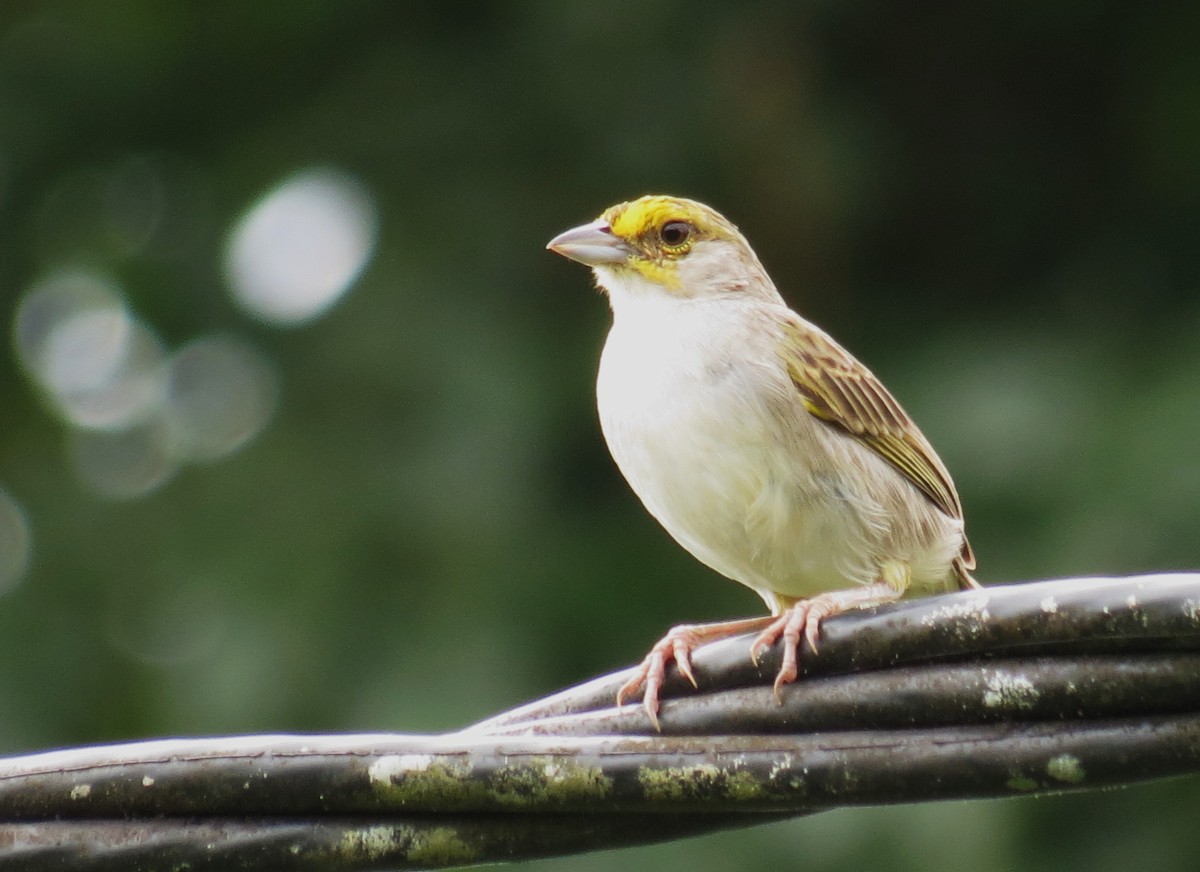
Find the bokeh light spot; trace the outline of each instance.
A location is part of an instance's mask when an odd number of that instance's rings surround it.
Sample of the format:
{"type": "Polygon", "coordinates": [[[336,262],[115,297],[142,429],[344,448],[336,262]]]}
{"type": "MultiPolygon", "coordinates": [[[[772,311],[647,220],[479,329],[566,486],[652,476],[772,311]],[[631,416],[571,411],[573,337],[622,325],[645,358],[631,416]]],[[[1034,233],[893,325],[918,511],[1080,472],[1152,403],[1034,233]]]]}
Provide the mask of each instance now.
{"type": "Polygon", "coordinates": [[[56,325],[46,338],[38,364],[38,373],[49,390],[57,394],[70,394],[93,391],[103,387],[119,372],[127,357],[131,320],[124,308],[87,309],[71,315],[56,325]]]}
{"type": "Polygon", "coordinates": [[[38,377],[43,347],[51,334],[61,323],[82,312],[94,310],[120,310],[124,308],[121,296],[114,285],[97,275],[82,271],[67,270],[52,274],[29,289],[23,296],[18,306],[15,321],[15,342],[18,355],[22,362],[34,375],[38,377]]]}
{"type": "Polygon", "coordinates": [[[32,537],[30,525],[26,514],[20,505],[4,490],[0,489],[0,594],[7,593],[23,579],[29,567],[32,551],[32,537]]]}
{"type": "Polygon", "coordinates": [[[179,350],[168,363],[165,416],[174,452],[183,459],[191,461],[211,460],[229,454],[257,435],[269,420],[276,407],[278,396],[278,378],[274,368],[253,346],[231,337],[213,336],[194,340],[179,350]]]}
{"type": "Polygon", "coordinates": [[[87,488],[98,495],[114,499],[131,499],[143,496],[155,490],[171,478],[179,465],[171,453],[166,428],[157,422],[117,432],[90,430],[73,430],[71,441],[71,452],[78,478],[87,488]]]}
{"type": "Polygon", "coordinates": [[[22,363],[62,418],[74,426],[103,429],[122,429],[147,419],[161,402],[163,351],[156,334],[130,313],[114,285],[99,277],[85,272],[64,272],[51,277],[28,291],[18,307],[15,332],[16,351],[22,363]]]}
{"type": "Polygon", "coordinates": [[[347,291],[367,263],[374,247],[377,230],[377,210],[366,189],[351,177],[332,169],[310,169],[294,175],[262,198],[235,225],[226,250],[225,269],[234,298],[247,312],[277,327],[302,323],[324,314],[347,291]]]}

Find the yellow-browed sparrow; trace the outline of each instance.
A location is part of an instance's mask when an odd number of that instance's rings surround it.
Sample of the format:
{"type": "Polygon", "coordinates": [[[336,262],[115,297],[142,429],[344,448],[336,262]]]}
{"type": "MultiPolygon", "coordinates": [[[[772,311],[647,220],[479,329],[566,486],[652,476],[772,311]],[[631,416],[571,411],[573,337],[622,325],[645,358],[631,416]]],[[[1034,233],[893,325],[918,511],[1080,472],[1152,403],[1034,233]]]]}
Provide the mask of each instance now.
{"type": "Polygon", "coordinates": [[[645,685],[644,708],[657,725],[658,693],[669,660],[695,685],[688,653],[702,642],[763,627],[751,647],[751,657],[783,638],[783,659],[774,690],[795,679],[801,633],[815,650],[822,617],[896,600],[910,591],[928,592],[978,586],[969,573],[976,561],[964,534],[961,505],[950,476],[925,437],[882,384],[832,338],[788,308],[750,246],[734,225],[702,203],[676,197],[649,196],[610,207],[598,220],[561,233],[547,248],[591,267],[613,310],[613,323],[601,359],[596,391],[604,437],[619,468],[649,511],[681,545],[706,565],[756,591],[770,608],[771,617],[675,627],[653,647],[631,680],[619,690],[617,702],[645,685]]]}

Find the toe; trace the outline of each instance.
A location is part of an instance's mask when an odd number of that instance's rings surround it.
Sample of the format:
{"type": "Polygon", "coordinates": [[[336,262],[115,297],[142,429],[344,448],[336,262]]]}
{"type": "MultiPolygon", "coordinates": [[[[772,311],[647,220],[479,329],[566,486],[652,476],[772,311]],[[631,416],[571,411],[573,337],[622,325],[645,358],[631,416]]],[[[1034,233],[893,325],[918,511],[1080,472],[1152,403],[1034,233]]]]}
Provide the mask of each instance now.
{"type": "Polygon", "coordinates": [[[685,639],[676,639],[673,643],[673,648],[672,655],[678,670],[691,684],[694,688],[698,688],[698,684],[693,672],[690,660],[690,654],[691,646],[685,639]]]}
{"type": "Polygon", "coordinates": [[[659,710],[659,693],[665,669],[661,665],[657,672],[653,671],[648,675],[645,684],[645,692],[643,698],[643,707],[655,729],[661,733],[661,729],[657,715],[659,710]]]}
{"type": "Polygon", "coordinates": [[[819,630],[821,615],[815,613],[810,613],[805,623],[805,638],[814,655],[818,650],[819,630]]]}
{"type": "Polygon", "coordinates": [[[796,679],[798,671],[794,662],[789,666],[786,664],[781,668],[774,681],[773,690],[774,696],[777,704],[782,704],[782,688],[796,679]]]}
{"type": "Polygon", "coordinates": [[[637,693],[644,683],[646,676],[646,671],[644,663],[634,673],[618,690],[616,696],[616,704],[619,709],[622,706],[625,699],[637,693]]]}
{"type": "Polygon", "coordinates": [[[759,659],[763,652],[770,648],[776,643],[786,627],[787,619],[787,612],[774,620],[752,641],[750,648],[750,656],[753,664],[757,667],[759,659]]]}

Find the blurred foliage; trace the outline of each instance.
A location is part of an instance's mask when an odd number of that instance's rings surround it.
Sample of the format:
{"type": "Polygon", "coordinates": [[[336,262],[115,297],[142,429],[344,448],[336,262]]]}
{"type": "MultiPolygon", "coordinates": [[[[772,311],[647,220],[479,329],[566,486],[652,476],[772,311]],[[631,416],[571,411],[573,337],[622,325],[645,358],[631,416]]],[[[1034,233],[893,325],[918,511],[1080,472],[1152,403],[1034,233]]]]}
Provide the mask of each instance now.
{"type": "MultiPolygon", "coordinates": [[[[1200,244],[1200,6],[1096,2],[940,4],[547,2],[428,5],[375,2],[13,2],[0,10],[0,298],[10,324],[26,290],[60,269],[89,269],[121,286],[128,306],[172,349],[211,333],[234,336],[267,360],[279,382],[275,414],[263,431],[227,457],[189,465],[139,499],[102,497],[79,478],[75,439],[12,353],[1,368],[0,485],[23,511],[31,534],[30,568],[0,601],[0,751],[9,752],[146,736],[264,731],[439,730],[637,660],[669,624],[758,612],[758,598],[695,564],[643,512],[611,465],[594,420],[592,379],[608,316],[585,271],[541,250],[552,234],[648,190],[697,196],[738,221],[792,303],[843,341],[893,387],[956,474],[984,582],[1200,567],[1200,244]],[[286,328],[251,317],[231,296],[223,263],[232,227],[270,191],[312,167],[354,178],[374,208],[379,233],[370,261],[344,298],[320,317],[286,328]]],[[[530,864],[532,869],[606,869],[635,860],[662,869],[1000,869],[1193,868],[1200,787],[1186,780],[1090,797],[850,811],[630,853],[530,864]]]]}

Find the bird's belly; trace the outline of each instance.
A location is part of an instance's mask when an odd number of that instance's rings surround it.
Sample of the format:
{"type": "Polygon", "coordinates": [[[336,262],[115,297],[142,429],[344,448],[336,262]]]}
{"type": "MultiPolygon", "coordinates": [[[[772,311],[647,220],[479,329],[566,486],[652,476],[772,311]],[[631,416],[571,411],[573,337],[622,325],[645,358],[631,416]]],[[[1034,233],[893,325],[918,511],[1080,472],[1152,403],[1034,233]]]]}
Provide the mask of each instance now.
{"type": "Polygon", "coordinates": [[[602,367],[598,393],[603,433],[616,463],[648,510],[681,545],[711,568],[764,594],[775,593],[797,598],[871,579],[871,571],[861,560],[860,525],[852,504],[838,496],[838,483],[811,469],[812,458],[796,453],[794,439],[786,446],[763,396],[733,369],[718,378],[677,374],[672,378],[645,372],[616,384],[602,367]]]}
{"type": "Polygon", "coordinates": [[[961,543],[961,526],[925,505],[923,519],[904,518],[905,505],[862,491],[861,476],[848,477],[846,457],[833,457],[830,452],[857,452],[856,463],[884,463],[808,414],[783,422],[772,403],[787,386],[774,385],[748,363],[732,363],[720,373],[673,370],[668,366],[629,366],[627,359],[610,360],[606,347],[597,392],[602,428],[615,462],[648,510],[681,545],[709,567],[756,590],[773,609],[780,603],[776,596],[789,600],[877,580],[882,560],[895,559],[914,569],[913,581],[920,587],[936,588],[948,582],[950,561],[961,543]]]}

